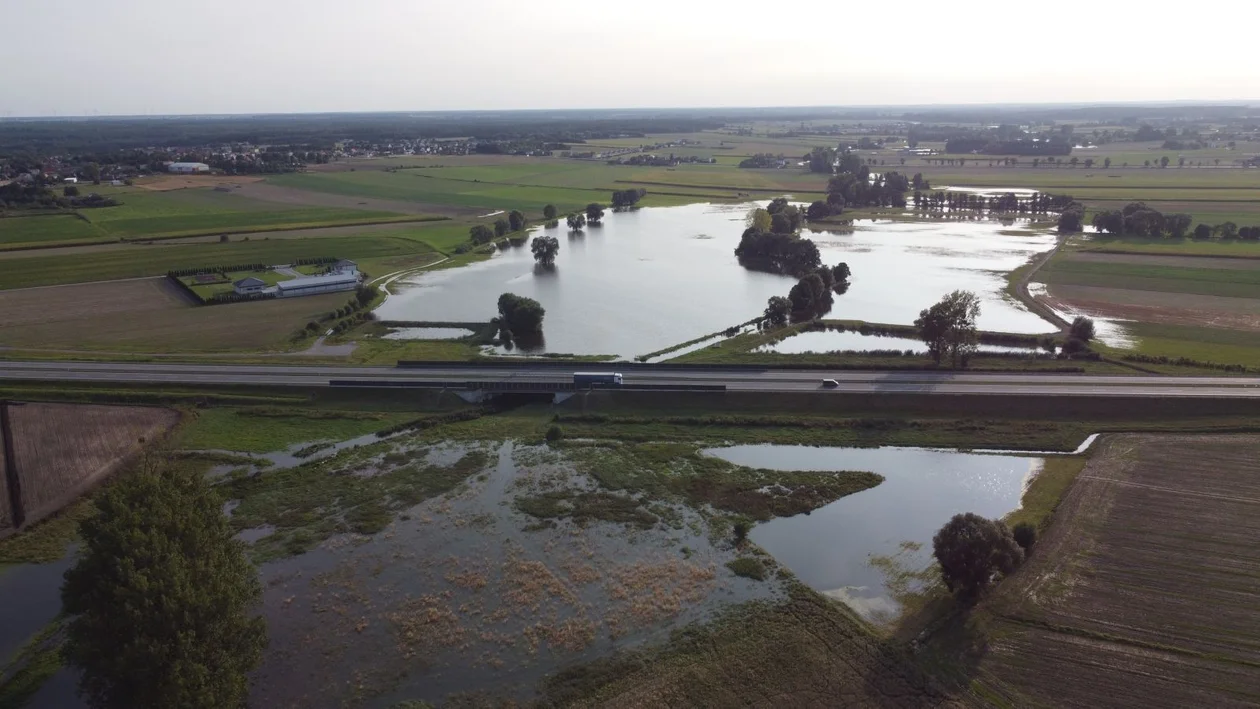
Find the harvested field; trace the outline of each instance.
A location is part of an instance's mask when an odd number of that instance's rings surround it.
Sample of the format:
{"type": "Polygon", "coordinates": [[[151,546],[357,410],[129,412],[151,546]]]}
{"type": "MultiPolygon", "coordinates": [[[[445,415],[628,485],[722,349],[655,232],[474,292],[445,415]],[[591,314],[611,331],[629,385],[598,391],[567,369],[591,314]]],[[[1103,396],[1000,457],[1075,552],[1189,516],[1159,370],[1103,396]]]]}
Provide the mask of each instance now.
{"type": "Polygon", "coordinates": [[[374,212],[389,212],[399,214],[473,216],[481,213],[485,210],[434,203],[424,203],[320,192],[262,182],[256,182],[242,187],[237,193],[261,201],[309,207],[370,210],[374,212]]]}
{"type": "Polygon", "coordinates": [[[1028,565],[1004,584],[982,609],[994,615],[988,651],[979,666],[986,683],[1016,706],[1119,707],[1255,706],[1260,698],[1260,549],[1254,542],[1260,535],[1260,436],[1166,436],[1124,435],[1107,438],[1060,505],[1049,533],[1039,542],[1028,565]]]}
{"type": "Polygon", "coordinates": [[[54,512],[113,473],[142,450],[143,442],[159,438],[178,422],[180,414],[168,408],[38,403],[9,403],[9,413],[15,469],[6,472],[18,475],[22,493],[19,503],[27,525],[54,512]]]}
{"type": "Polygon", "coordinates": [[[248,349],[277,349],[287,345],[291,336],[307,322],[343,305],[348,295],[344,293],[200,307],[196,307],[164,277],[0,291],[0,346],[22,349],[120,350],[143,353],[165,353],[175,351],[224,351],[248,349]]]}
{"type": "Polygon", "coordinates": [[[223,185],[230,187],[260,181],[264,178],[257,176],[202,175],[164,175],[156,177],[138,180],[134,186],[153,191],[164,191],[191,188],[213,187],[223,185]]]}
{"type": "Polygon", "coordinates": [[[1066,303],[1072,309],[1108,318],[1145,322],[1254,331],[1260,331],[1260,299],[1190,294],[1077,285],[1054,284],[1049,286],[1049,297],[1037,297],[1056,308],[1066,303]]]}

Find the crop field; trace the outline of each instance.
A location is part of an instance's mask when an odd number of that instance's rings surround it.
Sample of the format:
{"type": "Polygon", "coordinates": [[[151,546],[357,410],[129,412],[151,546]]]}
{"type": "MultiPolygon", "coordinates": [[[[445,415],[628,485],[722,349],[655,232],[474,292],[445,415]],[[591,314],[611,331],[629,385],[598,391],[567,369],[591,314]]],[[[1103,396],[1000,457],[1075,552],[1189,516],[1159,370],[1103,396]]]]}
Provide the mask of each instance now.
{"type": "Polygon", "coordinates": [[[1260,298],[1260,268],[1213,268],[1209,263],[1202,266],[1153,264],[1149,262],[1126,263],[1117,260],[1103,261],[1075,259],[1069,253],[1055,257],[1035,275],[1038,280],[1051,284],[1075,285],[1243,298],[1260,298]]]}
{"type": "Polygon", "coordinates": [[[280,228],[301,228],[359,222],[406,220],[412,217],[384,212],[321,208],[284,209],[275,204],[208,189],[191,189],[164,192],[132,191],[118,196],[120,206],[83,210],[82,214],[105,234],[117,237],[130,238],[226,232],[259,231],[280,228]]]}
{"type": "Polygon", "coordinates": [[[22,349],[57,349],[125,351],[144,353],[201,352],[283,349],[291,337],[309,321],[343,305],[349,296],[345,293],[197,307],[164,278],[144,279],[0,291],[0,345],[22,349]]]}
{"type": "Polygon", "coordinates": [[[255,263],[272,264],[288,263],[296,259],[329,256],[352,259],[357,261],[417,256],[423,258],[434,255],[433,249],[423,242],[401,236],[366,235],[360,236],[343,236],[313,239],[271,239],[259,238],[219,243],[176,244],[160,242],[153,244],[130,244],[108,250],[78,253],[71,255],[34,253],[28,258],[0,259],[0,288],[16,288],[41,285],[53,285],[160,275],[174,269],[255,263]]]}
{"type": "Polygon", "coordinates": [[[1049,532],[1037,545],[1029,564],[1005,582],[981,608],[987,616],[988,649],[977,669],[989,696],[998,695],[1010,706],[1093,707],[1103,695],[1113,707],[1180,706],[1254,707],[1260,698],[1260,551],[1254,542],[1260,535],[1260,463],[1260,438],[1253,436],[1123,436],[1108,438],[1076,480],[1060,507],[1049,532]]]}
{"type": "Polygon", "coordinates": [[[0,218],[0,248],[18,244],[46,244],[50,242],[69,241],[80,242],[106,240],[110,238],[107,234],[87,221],[72,215],[50,215],[34,217],[8,217],[0,218]]]}
{"type": "Polygon", "coordinates": [[[23,498],[21,502],[29,523],[50,514],[116,470],[129,458],[137,454],[145,441],[152,441],[165,434],[179,419],[179,413],[164,408],[67,404],[32,403],[28,404],[10,404],[10,416],[16,467],[21,483],[23,498]]]}

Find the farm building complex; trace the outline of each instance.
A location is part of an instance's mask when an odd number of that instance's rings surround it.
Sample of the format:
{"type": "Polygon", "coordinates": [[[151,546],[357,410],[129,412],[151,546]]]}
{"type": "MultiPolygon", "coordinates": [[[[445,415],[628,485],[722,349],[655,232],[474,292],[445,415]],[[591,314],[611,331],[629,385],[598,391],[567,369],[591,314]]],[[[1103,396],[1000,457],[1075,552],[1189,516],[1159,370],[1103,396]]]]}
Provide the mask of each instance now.
{"type": "Polygon", "coordinates": [[[358,286],[358,277],[357,273],[334,274],[298,278],[278,283],[276,287],[276,293],[278,297],[292,297],[353,290],[358,286]]]}
{"type": "Polygon", "coordinates": [[[209,173],[211,169],[208,164],[196,162],[172,162],[167,165],[168,172],[182,174],[209,173]]]}

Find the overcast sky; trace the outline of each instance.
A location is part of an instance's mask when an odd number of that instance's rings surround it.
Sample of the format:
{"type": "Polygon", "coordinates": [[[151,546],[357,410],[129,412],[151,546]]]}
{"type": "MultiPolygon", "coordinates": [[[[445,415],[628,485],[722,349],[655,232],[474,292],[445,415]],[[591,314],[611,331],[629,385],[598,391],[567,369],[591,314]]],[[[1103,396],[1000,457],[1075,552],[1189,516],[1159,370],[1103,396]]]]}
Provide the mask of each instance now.
{"type": "Polygon", "coordinates": [[[1034,2],[843,2],[839,0],[776,2],[669,0],[130,0],[47,2],[0,0],[0,15],[6,27],[0,46],[0,116],[554,108],[750,106],[1260,99],[1260,65],[1254,37],[1260,10],[1254,0],[1197,3],[1170,14],[1163,5],[1111,0],[1034,2]]]}

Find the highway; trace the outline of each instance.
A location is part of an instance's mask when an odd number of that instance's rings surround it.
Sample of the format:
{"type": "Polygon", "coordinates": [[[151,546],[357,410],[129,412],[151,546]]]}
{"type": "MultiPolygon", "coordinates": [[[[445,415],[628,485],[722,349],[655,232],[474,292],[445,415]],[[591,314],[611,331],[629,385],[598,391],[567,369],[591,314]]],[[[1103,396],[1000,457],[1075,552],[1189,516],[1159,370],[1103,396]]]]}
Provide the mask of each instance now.
{"type": "Polygon", "coordinates": [[[854,371],[759,369],[689,369],[665,366],[619,368],[617,363],[563,367],[520,364],[493,366],[440,365],[404,368],[328,366],[77,362],[55,361],[0,361],[0,380],[170,384],[328,387],[333,380],[370,384],[389,382],[445,383],[460,389],[468,382],[554,384],[571,382],[574,371],[622,371],[625,384],[638,386],[721,385],[732,391],[847,393],[883,393],[1090,396],[1260,398],[1260,377],[1231,377],[1088,376],[1076,374],[1022,374],[854,371]],[[839,386],[823,387],[822,379],[835,379],[839,386]]]}

